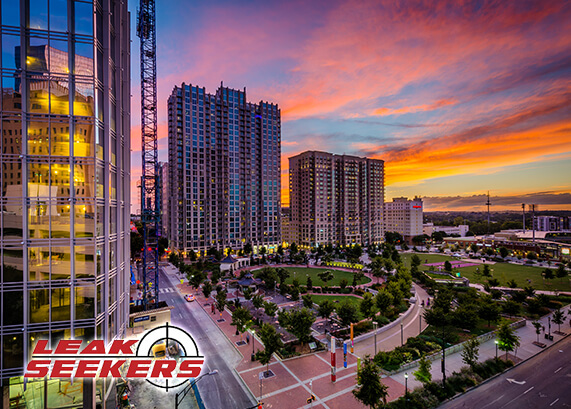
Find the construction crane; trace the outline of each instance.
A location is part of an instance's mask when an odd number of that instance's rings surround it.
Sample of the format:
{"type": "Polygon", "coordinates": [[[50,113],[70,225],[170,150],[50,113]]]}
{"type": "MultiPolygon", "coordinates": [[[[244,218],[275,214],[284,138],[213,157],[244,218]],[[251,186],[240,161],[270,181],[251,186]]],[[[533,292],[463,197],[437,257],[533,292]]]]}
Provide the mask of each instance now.
{"type": "Polygon", "coordinates": [[[159,266],[158,241],[161,233],[160,228],[161,211],[160,206],[160,193],[157,130],[156,42],[156,31],[155,0],[140,0],[137,16],[137,35],[140,39],[141,99],[142,170],[141,183],[141,215],[143,231],[142,272],[143,296],[143,306],[145,310],[153,307],[149,304],[148,299],[154,300],[154,308],[158,308],[159,296],[158,270],[159,266]]]}

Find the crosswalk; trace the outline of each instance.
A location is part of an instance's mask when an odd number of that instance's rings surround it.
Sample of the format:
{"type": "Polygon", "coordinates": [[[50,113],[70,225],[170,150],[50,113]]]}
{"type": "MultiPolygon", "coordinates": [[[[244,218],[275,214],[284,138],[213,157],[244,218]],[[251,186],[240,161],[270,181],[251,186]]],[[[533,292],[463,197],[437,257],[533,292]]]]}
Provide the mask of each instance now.
{"type": "Polygon", "coordinates": [[[167,293],[171,293],[176,292],[176,289],[170,287],[168,288],[159,288],[159,293],[162,294],[167,293]]]}

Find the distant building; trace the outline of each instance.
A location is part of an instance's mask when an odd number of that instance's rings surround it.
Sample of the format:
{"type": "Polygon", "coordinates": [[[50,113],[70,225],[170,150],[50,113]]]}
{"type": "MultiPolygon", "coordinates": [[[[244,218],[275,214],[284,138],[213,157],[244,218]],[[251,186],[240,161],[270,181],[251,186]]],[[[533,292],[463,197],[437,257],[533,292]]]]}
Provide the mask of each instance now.
{"type": "Polygon", "coordinates": [[[392,202],[385,202],[384,207],[384,228],[386,232],[396,232],[401,234],[406,241],[410,243],[413,237],[423,234],[423,203],[421,197],[416,197],[410,201],[404,197],[394,198],[392,202]]]}
{"type": "Polygon", "coordinates": [[[424,223],[423,226],[423,234],[431,236],[433,232],[442,232],[448,235],[448,236],[453,235],[458,235],[461,237],[466,237],[467,232],[469,231],[469,225],[447,226],[436,226],[432,223],[424,223]]]}
{"type": "Polygon", "coordinates": [[[168,178],[169,166],[168,162],[160,162],[159,165],[160,184],[161,194],[161,233],[163,237],[168,237],[169,220],[169,186],[169,180],[168,178]]]}
{"type": "Polygon", "coordinates": [[[181,251],[193,250],[202,253],[213,247],[219,250],[227,248],[242,249],[246,243],[251,243],[255,253],[264,245],[270,254],[281,243],[280,220],[281,195],[280,188],[281,127],[280,110],[276,104],[262,101],[256,104],[247,101],[246,90],[234,90],[221,85],[215,94],[208,94],[204,88],[184,83],[179,86],[175,86],[168,100],[168,151],[169,157],[168,190],[169,245],[181,251]]]}
{"type": "Polygon", "coordinates": [[[291,216],[290,207],[285,207],[287,208],[282,207],[281,214],[281,226],[282,242],[287,245],[288,245],[295,241],[295,239],[293,236],[293,232],[291,228],[291,216]]]}
{"type": "Polygon", "coordinates": [[[571,218],[567,217],[547,216],[536,216],[534,222],[535,230],[540,231],[549,231],[553,232],[558,231],[570,230],[570,222],[571,218]]]}
{"type": "Polygon", "coordinates": [[[344,245],[356,243],[364,245],[381,242],[383,238],[384,166],[383,160],[373,159],[315,151],[306,151],[289,159],[290,205],[290,240],[301,246],[312,247],[320,244],[337,243],[344,245]]]}

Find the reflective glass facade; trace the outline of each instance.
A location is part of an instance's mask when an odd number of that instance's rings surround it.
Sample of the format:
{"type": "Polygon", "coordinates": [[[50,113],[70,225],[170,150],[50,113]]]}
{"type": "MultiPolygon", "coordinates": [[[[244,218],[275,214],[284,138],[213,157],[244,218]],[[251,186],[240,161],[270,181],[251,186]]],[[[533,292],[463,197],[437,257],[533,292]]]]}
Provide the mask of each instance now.
{"type": "Polygon", "coordinates": [[[82,1],[64,0],[0,0],[1,39],[1,64],[0,185],[0,248],[1,336],[0,366],[2,385],[6,385],[9,378],[20,376],[37,339],[49,339],[53,346],[61,338],[91,339],[95,336],[109,341],[124,334],[128,320],[129,287],[128,282],[129,255],[130,157],[130,40],[127,2],[111,0],[82,1]]]}

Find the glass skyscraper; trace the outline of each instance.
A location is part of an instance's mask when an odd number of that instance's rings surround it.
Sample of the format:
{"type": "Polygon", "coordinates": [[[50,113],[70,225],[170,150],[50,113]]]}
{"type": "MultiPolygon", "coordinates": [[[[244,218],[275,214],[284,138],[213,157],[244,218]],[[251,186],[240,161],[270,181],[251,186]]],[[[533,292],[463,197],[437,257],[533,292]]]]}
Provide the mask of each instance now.
{"type": "Polygon", "coordinates": [[[264,246],[268,252],[274,251],[281,242],[280,219],[281,198],[280,194],[281,120],[278,105],[262,101],[256,104],[247,101],[246,90],[236,90],[222,86],[213,94],[208,94],[204,88],[183,83],[180,87],[175,87],[168,101],[169,123],[169,206],[166,227],[171,246],[182,251],[194,250],[202,253],[213,247],[222,250],[227,248],[241,249],[249,242],[255,251],[264,246]]]}
{"type": "Polygon", "coordinates": [[[48,339],[52,347],[61,339],[103,339],[107,342],[124,335],[128,324],[129,285],[130,132],[130,48],[129,15],[126,1],[112,0],[79,1],[65,0],[0,0],[1,40],[1,74],[0,179],[1,191],[0,206],[1,282],[0,369],[3,405],[34,408],[91,407],[97,402],[112,407],[117,394],[109,381],[99,380],[92,385],[75,380],[56,379],[24,382],[22,376],[31,351],[39,339],[48,339]]]}

